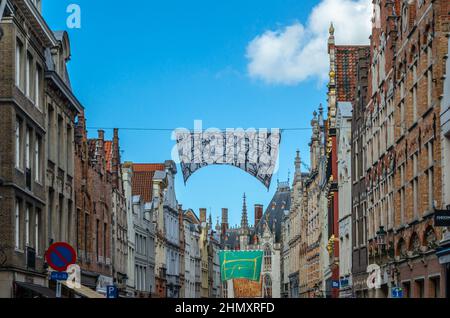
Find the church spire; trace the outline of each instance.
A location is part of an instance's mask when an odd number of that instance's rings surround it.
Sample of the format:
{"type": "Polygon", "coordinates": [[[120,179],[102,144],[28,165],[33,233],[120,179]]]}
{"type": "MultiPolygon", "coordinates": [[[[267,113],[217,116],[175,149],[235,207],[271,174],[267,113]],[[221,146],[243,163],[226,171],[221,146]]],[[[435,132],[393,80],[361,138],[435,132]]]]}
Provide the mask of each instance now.
{"type": "Polygon", "coordinates": [[[248,228],[248,219],[247,210],[246,199],[246,195],[244,192],[243,201],[242,215],[241,220],[241,227],[243,230],[248,228]]]}
{"type": "Polygon", "coordinates": [[[295,162],[295,174],[294,178],[296,179],[298,175],[301,175],[301,163],[300,152],[297,148],[295,162]]]}

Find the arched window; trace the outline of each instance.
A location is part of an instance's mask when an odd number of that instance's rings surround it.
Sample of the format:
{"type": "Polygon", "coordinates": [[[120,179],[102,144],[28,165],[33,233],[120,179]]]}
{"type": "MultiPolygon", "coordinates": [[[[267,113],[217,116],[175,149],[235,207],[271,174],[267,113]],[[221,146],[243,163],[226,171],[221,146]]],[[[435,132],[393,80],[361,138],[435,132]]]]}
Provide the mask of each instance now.
{"type": "Polygon", "coordinates": [[[272,255],[270,246],[267,243],[264,248],[264,270],[266,271],[271,270],[271,263],[272,259],[271,257],[272,255]]]}
{"type": "Polygon", "coordinates": [[[407,251],[406,244],[403,238],[401,238],[398,243],[397,248],[397,255],[401,257],[399,258],[405,258],[407,255],[407,251]]]}
{"type": "Polygon", "coordinates": [[[433,249],[436,248],[437,244],[437,240],[435,232],[432,226],[430,226],[426,229],[425,234],[425,244],[429,249],[433,249]]]}
{"type": "Polygon", "coordinates": [[[409,250],[413,252],[413,254],[418,254],[420,251],[420,247],[421,245],[420,240],[417,234],[415,233],[413,233],[412,238],[411,236],[409,250]]]}
{"type": "Polygon", "coordinates": [[[263,286],[264,292],[264,298],[272,298],[272,281],[270,276],[269,275],[265,275],[264,278],[263,286]]]}

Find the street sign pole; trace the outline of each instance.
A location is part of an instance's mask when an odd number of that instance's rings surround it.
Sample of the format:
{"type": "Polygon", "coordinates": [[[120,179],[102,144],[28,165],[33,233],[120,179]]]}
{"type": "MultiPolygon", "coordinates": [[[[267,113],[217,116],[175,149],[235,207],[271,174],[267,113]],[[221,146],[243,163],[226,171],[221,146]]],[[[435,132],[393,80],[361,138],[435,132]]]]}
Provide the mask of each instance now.
{"type": "Polygon", "coordinates": [[[61,282],[59,281],[57,281],[56,286],[56,298],[61,298],[61,282]]]}

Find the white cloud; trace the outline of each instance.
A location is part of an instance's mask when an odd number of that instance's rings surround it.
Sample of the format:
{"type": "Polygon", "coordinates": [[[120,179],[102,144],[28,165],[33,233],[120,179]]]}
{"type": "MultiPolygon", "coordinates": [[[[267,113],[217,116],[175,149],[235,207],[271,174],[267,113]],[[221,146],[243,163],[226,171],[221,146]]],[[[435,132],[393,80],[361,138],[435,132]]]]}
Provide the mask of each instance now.
{"type": "Polygon", "coordinates": [[[372,0],[322,0],[312,11],[305,26],[298,22],[275,31],[269,30],[253,39],[248,45],[246,55],[249,61],[248,66],[248,73],[253,78],[260,79],[268,83],[281,84],[296,84],[307,79],[314,78],[325,80],[327,76],[329,61],[327,50],[328,33],[330,22],[334,23],[336,43],[349,45],[368,44],[371,28],[372,6],[372,0]]]}

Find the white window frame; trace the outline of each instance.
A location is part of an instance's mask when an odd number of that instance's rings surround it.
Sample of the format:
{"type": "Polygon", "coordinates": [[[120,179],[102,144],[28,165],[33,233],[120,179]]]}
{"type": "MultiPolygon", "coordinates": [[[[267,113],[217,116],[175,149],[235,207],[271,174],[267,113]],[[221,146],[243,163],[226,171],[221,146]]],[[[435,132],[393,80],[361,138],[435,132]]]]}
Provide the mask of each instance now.
{"type": "Polygon", "coordinates": [[[32,67],[32,61],[33,61],[31,56],[28,52],[26,55],[26,63],[25,68],[26,66],[25,75],[25,95],[30,98],[31,98],[31,93],[32,67]]]}
{"type": "Polygon", "coordinates": [[[25,150],[25,167],[28,169],[32,168],[31,167],[30,148],[30,141],[31,131],[27,126],[26,133],[25,150]]]}
{"type": "Polygon", "coordinates": [[[23,45],[17,38],[16,43],[16,53],[15,57],[16,67],[16,75],[15,73],[16,79],[16,83],[15,83],[18,88],[21,88],[22,74],[21,69],[22,71],[22,59],[23,45]]]}
{"type": "Polygon", "coordinates": [[[41,179],[40,158],[41,144],[40,146],[41,140],[41,138],[40,137],[36,135],[35,142],[35,147],[34,151],[35,155],[35,181],[40,183],[41,179]]]}
{"type": "Polygon", "coordinates": [[[15,136],[15,145],[16,149],[15,150],[16,168],[21,168],[21,123],[19,119],[16,119],[15,136]]]}
{"type": "Polygon", "coordinates": [[[35,236],[35,249],[36,255],[39,255],[40,235],[39,230],[40,232],[40,214],[41,214],[39,210],[36,210],[35,213],[35,222],[34,226],[35,236]]]}
{"type": "Polygon", "coordinates": [[[15,201],[15,249],[20,249],[21,242],[20,241],[20,202],[17,198],[15,201]]]}
{"type": "Polygon", "coordinates": [[[25,245],[26,247],[30,246],[30,207],[28,206],[26,207],[25,220],[25,245]]]}

